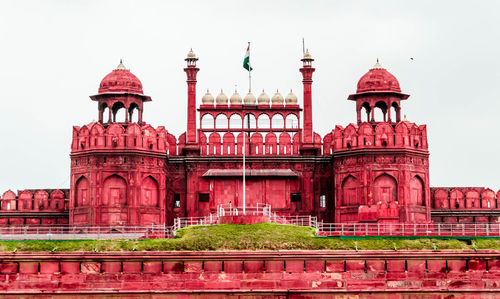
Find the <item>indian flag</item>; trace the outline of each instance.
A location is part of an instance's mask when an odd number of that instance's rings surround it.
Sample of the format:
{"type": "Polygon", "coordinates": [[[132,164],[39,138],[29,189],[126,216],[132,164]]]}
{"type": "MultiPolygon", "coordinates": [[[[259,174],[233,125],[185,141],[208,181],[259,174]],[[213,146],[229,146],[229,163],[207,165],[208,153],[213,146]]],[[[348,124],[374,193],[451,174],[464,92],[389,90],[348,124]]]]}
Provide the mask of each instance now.
{"type": "Polygon", "coordinates": [[[247,48],[243,62],[243,66],[246,70],[251,71],[253,70],[250,63],[250,43],[249,43],[247,48]]]}

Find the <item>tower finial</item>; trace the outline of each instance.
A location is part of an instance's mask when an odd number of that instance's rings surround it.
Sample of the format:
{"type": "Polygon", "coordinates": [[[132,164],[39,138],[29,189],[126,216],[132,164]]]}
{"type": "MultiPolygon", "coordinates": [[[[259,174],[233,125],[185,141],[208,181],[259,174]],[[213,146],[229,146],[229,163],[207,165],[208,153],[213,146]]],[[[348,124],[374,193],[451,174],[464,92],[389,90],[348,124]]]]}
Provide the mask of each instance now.
{"type": "Polygon", "coordinates": [[[121,58],[120,57],[120,62],[118,66],[117,65],[116,70],[126,70],[125,65],[124,67],[123,62],[121,58]]]}
{"type": "Polygon", "coordinates": [[[373,67],[372,69],[383,69],[382,65],[379,63],[379,59],[377,56],[376,63],[373,67]]]}

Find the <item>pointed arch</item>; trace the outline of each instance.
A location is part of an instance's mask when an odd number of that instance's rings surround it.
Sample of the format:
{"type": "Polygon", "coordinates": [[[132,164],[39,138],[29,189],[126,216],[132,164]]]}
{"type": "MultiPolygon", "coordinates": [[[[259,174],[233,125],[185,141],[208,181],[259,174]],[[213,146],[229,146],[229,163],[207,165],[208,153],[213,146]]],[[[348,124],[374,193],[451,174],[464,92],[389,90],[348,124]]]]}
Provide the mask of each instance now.
{"type": "Polygon", "coordinates": [[[122,177],[116,174],[112,174],[105,179],[103,185],[101,199],[101,205],[106,206],[126,206],[128,202],[127,199],[127,184],[126,180],[122,177]]]}
{"type": "Polygon", "coordinates": [[[85,206],[89,204],[90,202],[90,185],[88,180],[85,176],[81,176],[77,181],[75,185],[75,195],[74,206],[77,207],[85,206]]]}
{"type": "Polygon", "coordinates": [[[159,206],[159,185],[156,179],[155,180],[152,176],[148,176],[143,179],[143,180],[141,184],[141,197],[140,202],[142,206],[146,206],[157,207],[159,206]]]}
{"type": "Polygon", "coordinates": [[[373,187],[373,195],[374,203],[389,203],[394,201],[398,201],[397,186],[397,182],[395,178],[385,173],[380,175],[374,180],[373,187]]]}
{"type": "Polygon", "coordinates": [[[424,181],[418,175],[413,177],[410,181],[410,204],[413,205],[425,206],[425,190],[424,181]]]}
{"type": "Polygon", "coordinates": [[[360,185],[358,179],[352,175],[348,175],[342,182],[342,201],[341,199],[342,206],[352,206],[359,205],[361,202],[361,198],[359,197],[360,185]]]}

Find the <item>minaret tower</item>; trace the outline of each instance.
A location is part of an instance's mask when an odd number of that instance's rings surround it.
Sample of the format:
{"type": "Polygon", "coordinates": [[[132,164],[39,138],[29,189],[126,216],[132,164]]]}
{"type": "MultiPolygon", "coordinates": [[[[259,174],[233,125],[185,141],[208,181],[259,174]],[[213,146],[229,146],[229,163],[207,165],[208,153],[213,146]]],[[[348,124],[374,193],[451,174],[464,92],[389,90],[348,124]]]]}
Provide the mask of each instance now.
{"type": "Polygon", "coordinates": [[[199,154],[199,148],[197,140],[196,131],[196,85],[197,81],[196,79],[199,68],[196,67],[196,62],[198,59],[192,49],[188,52],[186,60],[187,66],[184,70],[187,76],[188,94],[187,121],[186,144],[184,151],[191,151],[199,154]]]}
{"type": "Polygon", "coordinates": [[[303,62],[303,67],[299,70],[302,74],[303,78],[303,140],[303,152],[315,153],[314,144],[314,135],[312,121],[312,76],[315,70],[312,66],[313,59],[308,50],[304,53],[304,57],[300,60],[303,62]]]}

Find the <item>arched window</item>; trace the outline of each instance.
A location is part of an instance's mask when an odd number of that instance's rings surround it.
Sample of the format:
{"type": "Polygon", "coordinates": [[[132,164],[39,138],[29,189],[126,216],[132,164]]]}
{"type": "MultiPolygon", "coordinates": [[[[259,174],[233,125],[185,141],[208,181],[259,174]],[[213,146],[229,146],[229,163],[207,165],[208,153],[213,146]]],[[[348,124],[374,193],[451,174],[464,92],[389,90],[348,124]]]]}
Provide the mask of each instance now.
{"type": "Polygon", "coordinates": [[[202,116],[201,123],[201,128],[204,129],[213,129],[214,127],[214,119],[212,115],[210,114],[205,114],[202,116]]]}
{"type": "Polygon", "coordinates": [[[390,119],[392,122],[396,122],[400,121],[399,116],[399,108],[397,103],[395,102],[391,105],[390,110],[390,119]]]}
{"type": "Polygon", "coordinates": [[[289,114],[286,118],[286,128],[289,129],[295,129],[299,127],[298,118],[295,114],[289,114]]]}
{"type": "Polygon", "coordinates": [[[364,121],[369,122],[371,117],[371,108],[368,102],[364,102],[361,109],[361,120],[364,121]],[[365,119],[363,116],[364,114],[366,117],[365,119]]]}
{"type": "Polygon", "coordinates": [[[230,116],[229,123],[229,128],[232,129],[241,129],[242,127],[242,119],[240,115],[238,114],[233,114],[230,116]]]}
{"type": "Polygon", "coordinates": [[[387,107],[386,103],[381,101],[380,101],[375,104],[375,121],[386,121],[387,107]]]}
{"type": "Polygon", "coordinates": [[[273,115],[272,120],[272,128],[275,129],[283,129],[284,127],[284,120],[283,115],[282,115],[278,113],[278,114],[273,115]]]}
{"type": "Polygon", "coordinates": [[[373,199],[375,204],[379,202],[385,203],[387,204],[394,201],[397,201],[397,183],[395,179],[391,176],[386,174],[382,174],[376,178],[373,184],[373,199]]]}
{"type": "Polygon", "coordinates": [[[259,115],[257,123],[257,126],[262,129],[269,129],[270,127],[270,119],[268,115],[264,113],[264,114],[259,115]]]}
{"type": "Polygon", "coordinates": [[[243,125],[243,128],[249,128],[253,129],[256,128],[256,119],[254,115],[250,113],[248,114],[246,114],[245,117],[243,125]]]}
{"type": "Polygon", "coordinates": [[[130,122],[134,122],[138,123],[139,119],[139,112],[138,105],[134,103],[133,102],[130,106],[128,111],[129,115],[129,120],[130,122]]]}
{"type": "Polygon", "coordinates": [[[103,123],[107,123],[110,122],[109,113],[109,109],[106,103],[103,103],[101,107],[101,114],[102,112],[101,118],[103,123]]]}
{"type": "Polygon", "coordinates": [[[228,120],[226,115],[224,114],[218,114],[215,121],[215,127],[218,129],[227,129],[228,127],[228,120]]]}
{"type": "Polygon", "coordinates": [[[119,102],[116,102],[113,106],[112,108],[113,122],[125,122],[126,118],[126,114],[127,112],[123,103],[119,102]]]}

